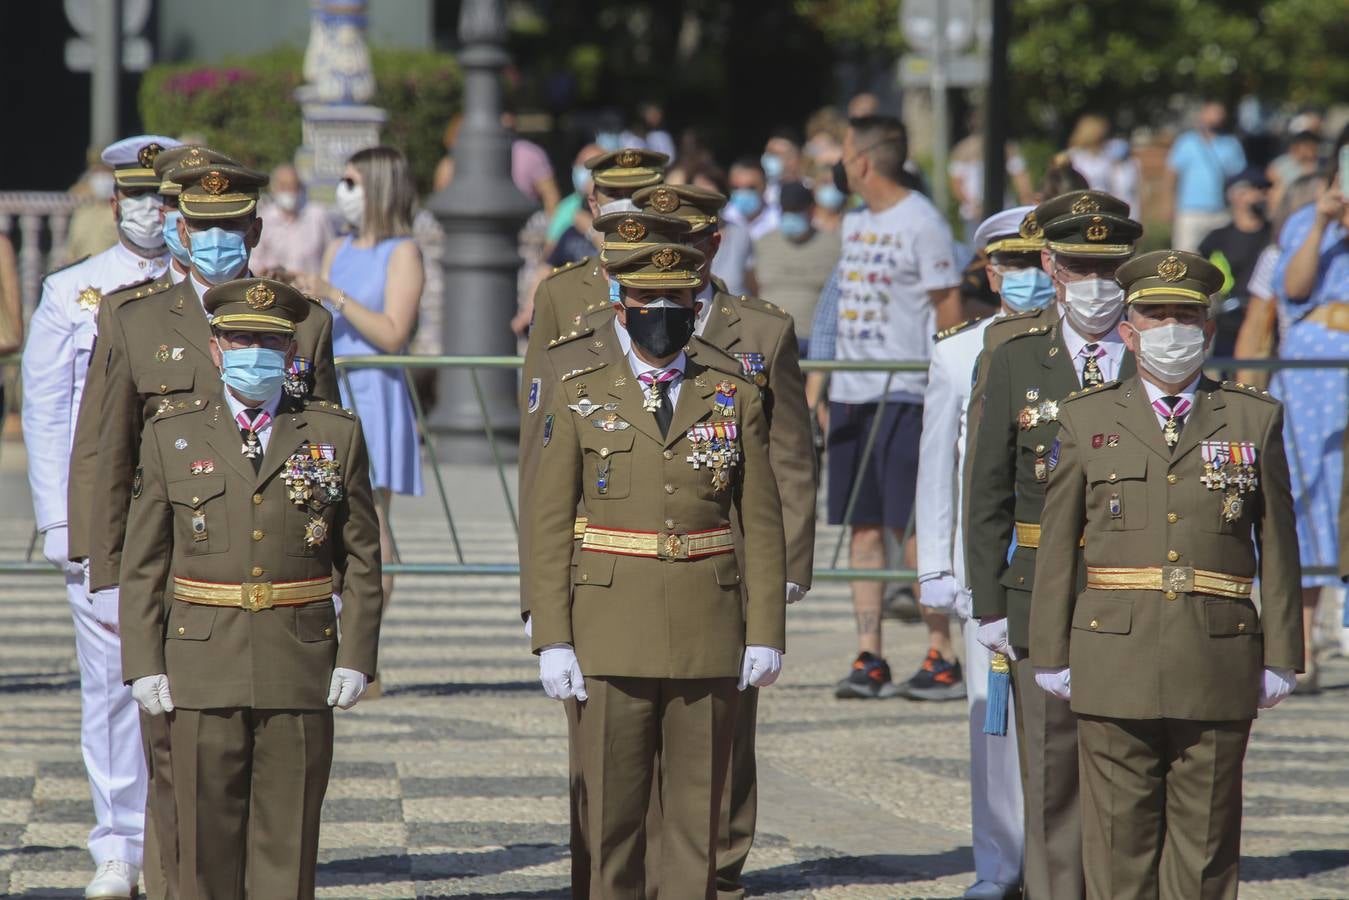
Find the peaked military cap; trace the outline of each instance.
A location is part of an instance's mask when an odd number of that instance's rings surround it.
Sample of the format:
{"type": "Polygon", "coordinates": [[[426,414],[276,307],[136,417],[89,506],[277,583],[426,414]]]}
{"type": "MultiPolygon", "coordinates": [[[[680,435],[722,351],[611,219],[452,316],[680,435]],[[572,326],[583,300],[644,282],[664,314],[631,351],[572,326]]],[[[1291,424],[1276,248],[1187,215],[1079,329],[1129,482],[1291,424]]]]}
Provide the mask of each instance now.
{"type": "Polygon", "coordinates": [[[641,211],[621,211],[607,214],[595,219],[593,227],[604,234],[601,261],[606,264],[613,259],[652,244],[679,244],[690,235],[690,225],[685,219],[641,211]]]}
{"type": "Polygon", "coordinates": [[[605,267],[609,274],[623,286],[642,289],[679,288],[698,287],[704,279],[699,270],[705,261],[705,255],[694,248],[682,244],[666,243],[645,246],[625,256],[606,263],[605,267]]]}
{"type": "Polygon", "coordinates": [[[298,323],[304,320],[308,314],[311,302],[295,288],[278,281],[262,278],[246,278],[226,282],[208,289],[203,296],[203,302],[213,328],[225,331],[292,333],[298,323]]]}
{"type": "Polygon", "coordinates": [[[1142,235],[1142,225],[1130,218],[1128,204],[1104,191],[1078,190],[1059,195],[1039,205],[1032,214],[1050,249],[1058,254],[1071,257],[1108,258],[1128,257],[1133,251],[1133,244],[1142,235]]]}
{"type": "Polygon", "coordinates": [[[637,191],[633,196],[633,202],[642,209],[664,215],[678,216],[688,221],[694,234],[716,229],[719,224],[719,211],[726,206],[727,197],[717,191],[690,185],[660,184],[637,191]]]}
{"type": "Polygon", "coordinates": [[[159,181],[159,193],[168,196],[178,196],[181,191],[181,185],[175,180],[179,169],[209,164],[224,164],[242,167],[240,163],[222,153],[203,146],[189,145],[182,145],[162,151],[155,159],[154,171],[159,181]]]}
{"type": "Polygon", "coordinates": [[[1158,250],[1141,255],[1124,263],[1116,272],[1116,278],[1125,291],[1127,304],[1195,304],[1207,307],[1210,303],[1210,297],[1222,288],[1225,278],[1222,271],[1203,257],[1188,252],[1176,250],[1158,250]]]}
{"type": "Polygon", "coordinates": [[[584,164],[591,172],[594,183],[602,188],[637,189],[658,183],[663,179],[665,167],[669,164],[669,157],[665,154],[650,150],[634,148],[623,148],[591,159],[584,164]]]}
{"type": "Polygon", "coordinates": [[[252,212],[256,207],[260,189],[268,183],[268,176],[233,162],[212,162],[203,155],[200,163],[187,164],[192,158],[191,152],[176,168],[173,180],[181,186],[179,209],[190,219],[212,219],[231,218],[252,212]]]}
{"type": "Polygon", "coordinates": [[[138,135],[120,140],[108,146],[100,155],[102,162],[112,167],[115,181],[119,188],[158,188],[160,181],[155,172],[154,165],[160,153],[179,147],[181,143],[175,139],[159,135],[138,135]]]}
{"type": "Polygon", "coordinates": [[[978,225],[972,239],[972,245],[975,250],[983,249],[989,255],[997,253],[1026,253],[1037,252],[1045,246],[1043,234],[1033,218],[1035,207],[1027,205],[1014,207],[993,214],[978,225]]]}

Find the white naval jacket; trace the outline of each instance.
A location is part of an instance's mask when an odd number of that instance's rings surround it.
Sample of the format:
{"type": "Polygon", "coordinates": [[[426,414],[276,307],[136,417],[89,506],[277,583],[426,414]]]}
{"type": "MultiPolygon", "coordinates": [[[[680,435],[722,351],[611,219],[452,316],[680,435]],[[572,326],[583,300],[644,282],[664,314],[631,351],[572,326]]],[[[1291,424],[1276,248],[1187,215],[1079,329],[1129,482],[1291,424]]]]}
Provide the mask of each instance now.
{"type": "Polygon", "coordinates": [[[960,588],[968,588],[963,548],[963,524],[961,520],[963,459],[966,445],[966,416],[973,385],[975,365],[983,346],[984,331],[998,317],[988,317],[956,334],[937,342],[932,351],[924,402],[915,505],[915,532],[917,536],[917,569],[920,581],[943,573],[953,573],[960,588]]]}
{"type": "Polygon", "coordinates": [[[168,250],[159,258],[145,259],[119,244],[45,277],[39,304],[30,319],[22,361],[23,394],[22,429],[27,451],[27,465],[37,527],[40,531],[66,524],[68,471],[77,415],[96,336],[98,304],[102,297],[129,285],[162,275],[169,262],[168,250]]]}

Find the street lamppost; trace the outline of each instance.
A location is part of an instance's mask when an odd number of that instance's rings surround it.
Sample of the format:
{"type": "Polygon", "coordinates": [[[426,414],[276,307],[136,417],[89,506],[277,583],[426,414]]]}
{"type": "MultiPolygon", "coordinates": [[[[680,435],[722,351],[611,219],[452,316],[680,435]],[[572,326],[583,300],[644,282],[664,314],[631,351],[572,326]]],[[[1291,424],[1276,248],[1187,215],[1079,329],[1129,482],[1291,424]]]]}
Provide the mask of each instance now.
{"type": "MultiPolygon", "coordinates": [[[[516,187],[511,178],[511,138],[501,124],[500,72],[510,60],[504,48],[506,29],[500,4],[494,0],[464,0],[459,18],[460,51],[457,58],[464,72],[464,114],[454,147],[455,175],[450,185],[430,198],[427,206],[444,228],[442,263],[444,275],[442,333],[444,352],[449,355],[514,355],[516,341],[508,325],[517,308],[520,227],[535,207],[516,187]]],[[[518,429],[517,376],[513,369],[480,370],[475,374],[466,369],[448,368],[438,371],[436,405],[430,419],[440,456],[460,462],[487,461],[490,449],[483,428],[483,410],[501,448],[513,448],[518,429]]]]}

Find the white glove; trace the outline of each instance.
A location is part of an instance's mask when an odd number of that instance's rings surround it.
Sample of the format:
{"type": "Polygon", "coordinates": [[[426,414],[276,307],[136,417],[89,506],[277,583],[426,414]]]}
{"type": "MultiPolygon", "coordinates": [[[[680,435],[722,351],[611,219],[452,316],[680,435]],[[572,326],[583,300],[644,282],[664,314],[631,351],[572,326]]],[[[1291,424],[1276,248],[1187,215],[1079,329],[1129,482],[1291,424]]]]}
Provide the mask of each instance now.
{"type": "Polygon", "coordinates": [[[527,639],[532,641],[532,615],[526,615],[524,623],[524,631],[527,639]]]}
{"type": "Polygon", "coordinates": [[[796,603],[805,598],[807,590],[797,583],[791,582],[786,582],[786,602],[788,605],[796,603]]]}
{"type": "Polygon", "coordinates": [[[1035,667],[1035,678],[1037,685],[1050,694],[1064,701],[1069,701],[1071,696],[1071,673],[1069,668],[1065,667],[1056,669],[1035,667]]]}
{"type": "Polygon", "coordinates": [[[1289,695],[1296,686],[1296,676],[1293,668],[1276,668],[1266,667],[1263,671],[1261,690],[1258,707],[1262,709],[1266,709],[1274,707],[1289,695]]]}
{"type": "Polygon", "coordinates": [[[943,574],[919,583],[919,601],[924,607],[934,610],[947,610],[952,609],[955,603],[958,586],[953,574],[943,574]]]}
{"type": "Polygon", "coordinates": [[[130,687],[133,698],[146,713],[152,716],[173,711],[175,707],[170,693],[168,680],[166,674],[156,674],[135,679],[130,687]]]}
{"type": "Polygon", "coordinates": [[[746,648],[742,661],[742,670],[738,686],[739,690],[744,691],[748,686],[765,687],[772,685],[780,675],[782,664],[782,653],[773,648],[749,644],[746,648]]]}
{"type": "Polygon", "coordinates": [[[540,680],[548,697],[557,700],[564,700],[574,697],[580,702],[588,699],[582,672],[573,648],[569,644],[543,649],[540,654],[540,680]]]}
{"type": "Polygon", "coordinates": [[[100,626],[114,634],[118,633],[119,625],[119,588],[115,586],[98,591],[89,591],[85,593],[92,608],[92,614],[100,626]]]}
{"type": "Polygon", "coordinates": [[[1007,621],[1005,617],[1000,617],[996,619],[981,620],[976,633],[976,641],[991,652],[1003,654],[1014,661],[1018,658],[1008,641],[1008,632],[1007,621]]]}
{"type": "Polygon", "coordinates": [[[957,615],[964,620],[969,620],[972,616],[972,592],[965,588],[961,588],[957,590],[954,608],[957,615]]]}
{"type": "Polygon", "coordinates": [[[368,680],[365,674],[348,668],[336,667],[333,671],[330,682],[330,686],[327,702],[329,706],[336,706],[341,709],[346,710],[351,708],[359,701],[366,691],[368,686],[368,680]]]}
{"type": "Polygon", "coordinates": [[[333,592],[332,599],[335,616],[340,619],[343,607],[343,602],[340,593],[333,592]]]}
{"type": "Polygon", "coordinates": [[[66,525],[60,525],[49,528],[43,533],[43,544],[42,553],[45,559],[69,576],[78,576],[83,574],[83,565],[68,560],[68,529],[66,525]]]}

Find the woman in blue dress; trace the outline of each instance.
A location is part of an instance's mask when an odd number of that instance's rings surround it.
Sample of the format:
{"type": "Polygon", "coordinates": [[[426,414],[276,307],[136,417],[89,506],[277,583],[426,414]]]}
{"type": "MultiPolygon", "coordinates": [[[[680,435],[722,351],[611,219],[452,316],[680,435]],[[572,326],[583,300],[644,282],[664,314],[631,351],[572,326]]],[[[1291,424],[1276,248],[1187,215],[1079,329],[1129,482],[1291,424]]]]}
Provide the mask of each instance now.
{"type": "MultiPolygon", "coordinates": [[[[1280,356],[1286,359],[1349,358],[1349,211],[1344,194],[1349,172],[1333,172],[1318,200],[1290,216],[1280,236],[1281,256],[1273,278],[1281,308],[1290,323],[1281,342],[1280,356]]],[[[1343,441],[1349,407],[1349,372],[1341,368],[1280,370],[1271,381],[1271,392],[1285,404],[1285,439],[1288,450],[1303,567],[1336,567],[1338,554],[1337,516],[1343,476],[1343,441]]],[[[1319,689],[1310,632],[1321,587],[1338,583],[1335,575],[1303,575],[1304,638],[1309,649],[1306,675],[1301,677],[1299,687],[1309,693],[1319,689]]],[[[1348,129],[1338,143],[1343,147],[1349,134],[1348,129]]]]}
{"type": "MultiPolygon", "coordinates": [[[[333,313],[333,350],[335,357],[404,353],[416,322],[425,275],[420,252],[410,235],[415,190],[405,157],[392,147],[375,147],[358,152],[349,159],[336,193],[336,206],[353,231],[326,247],[321,277],[304,276],[296,281],[302,291],[323,301],[333,313]]],[[[375,490],[383,559],[394,559],[388,521],[391,494],[419,495],[423,492],[419,441],[412,404],[403,369],[349,368],[340,380],[342,402],[359,416],[369,452],[371,481],[375,490]]],[[[392,576],[384,576],[384,599],[386,607],[392,592],[392,576]]]]}

